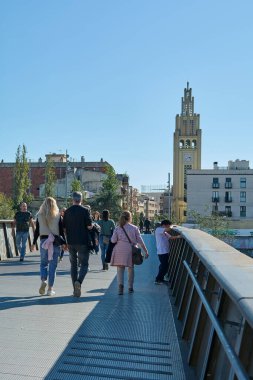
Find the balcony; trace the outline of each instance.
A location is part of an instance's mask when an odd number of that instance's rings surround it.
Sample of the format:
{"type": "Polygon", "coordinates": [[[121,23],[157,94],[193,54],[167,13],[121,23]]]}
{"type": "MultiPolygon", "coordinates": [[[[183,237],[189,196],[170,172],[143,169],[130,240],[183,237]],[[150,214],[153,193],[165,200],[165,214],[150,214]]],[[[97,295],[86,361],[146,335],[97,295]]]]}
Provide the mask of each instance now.
{"type": "Polygon", "coordinates": [[[218,214],[219,216],[232,217],[232,211],[219,211],[218,214]]]}
{"type": "Polygon", "coordinates": [[[232,197],[225,197],[224,200],[226,203],[231,203],[232,201],[232,197]]]}
{"type": "Polygon", "coordinates": [[[225,188],[227,189],[231,189],[232,187],[232,183],[230,182],[225,182],[225,188]]]}
{"type": "Polygon", "coordinates": [[[214,189],[220,188],[220,184],[218,183],[214,183],[213,181],[212,186],[212,188],[216,188],[214,189]]]}
{"type": "Polygon", "coordinates": [[[212,202],[217,203],[215,202],[219,202],[219,197],[212,197],[212,202]]]}

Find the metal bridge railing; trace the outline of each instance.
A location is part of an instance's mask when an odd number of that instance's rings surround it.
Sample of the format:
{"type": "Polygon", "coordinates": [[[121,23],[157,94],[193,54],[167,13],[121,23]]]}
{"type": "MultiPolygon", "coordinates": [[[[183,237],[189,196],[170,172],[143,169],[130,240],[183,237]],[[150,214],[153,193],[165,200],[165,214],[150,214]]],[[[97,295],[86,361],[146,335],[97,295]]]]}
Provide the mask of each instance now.
{"type": "MultiPolygon", "coordinates": [[[[16,235],[15,228],[13,228],[13,220],[0,220],[0,260],[3,260],[14,257],[19,255],[16,245],[16,235]]],[[[29,228],[29,233],[27,245],[28,245],[27,249],[31,250],[31,241],[33,237],[34,232],[32,227],[29,228]]]]}
{"type": "Polygon", "coordinates": [[[194,368],[197,379],[231,380],[236,379],[242,380],[253,379],[253,260],[225,243],[199,230],[183,228],[178,227],[176,231],[181,233],[183,239],[172,240],[169,262],[169,278],[171,290],[177,310],[177,317],[181,323],[181,337],[187,342],[188,352],[187,360],[189,365],[194,368]]]}

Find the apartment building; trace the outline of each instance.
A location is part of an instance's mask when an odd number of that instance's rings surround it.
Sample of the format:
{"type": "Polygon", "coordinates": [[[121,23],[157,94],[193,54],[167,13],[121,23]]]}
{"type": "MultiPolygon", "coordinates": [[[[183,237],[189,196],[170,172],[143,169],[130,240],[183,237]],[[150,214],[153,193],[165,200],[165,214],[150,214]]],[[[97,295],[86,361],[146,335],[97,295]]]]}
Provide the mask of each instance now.
{"type": "Polygon", "coordinates": [[[191,170],[187,170],[187,216],[192,209],[202,215],[209,215],[213,212],[219,213],[219,215],[226,216],[231,221],[238,221],[242,222],[249,221],[252,223],[253,217],[253,171],[249,166],[249,161],[236,159],[235,161],[229,161],[227,167],[219,167],[217,162],[214,162],[213,169],[191,170]]]}

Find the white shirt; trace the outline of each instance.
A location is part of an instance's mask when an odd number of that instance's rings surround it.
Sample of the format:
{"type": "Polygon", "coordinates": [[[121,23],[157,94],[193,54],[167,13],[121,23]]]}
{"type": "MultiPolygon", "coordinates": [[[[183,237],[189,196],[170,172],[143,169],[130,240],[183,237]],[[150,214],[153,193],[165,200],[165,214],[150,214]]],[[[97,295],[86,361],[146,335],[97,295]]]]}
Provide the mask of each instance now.
{"type": "Polygon", "coordinates": [[[158,227],[157,229],[156,227],[155,234],[157,251],[157,255],[169,253],[170,246],[169,239],[170,236],[167,232],[165,235],[165,228],[163,227],[158,227]]]}

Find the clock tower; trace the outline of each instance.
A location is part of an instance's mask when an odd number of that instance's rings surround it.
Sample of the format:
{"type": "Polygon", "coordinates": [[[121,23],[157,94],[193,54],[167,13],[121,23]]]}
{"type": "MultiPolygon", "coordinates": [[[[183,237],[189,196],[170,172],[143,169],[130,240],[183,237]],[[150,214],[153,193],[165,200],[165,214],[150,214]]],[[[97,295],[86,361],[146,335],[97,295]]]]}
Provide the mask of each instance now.
{"type": "Polygon", "coordinates": [[[187,171],[193,169],[201,169],[201,139],[200,118],[199,114],[194,113],[194,97],[192,97],[192,91],[187,81],[187,88],[184,89],[184,96],[182,100],[181,114],[176,115],[176,125],[174,134],[173,163],[173,195],[172,212],[174,217],[177,222],[184,222],[186,219],[187,193],[187,171]]]}

